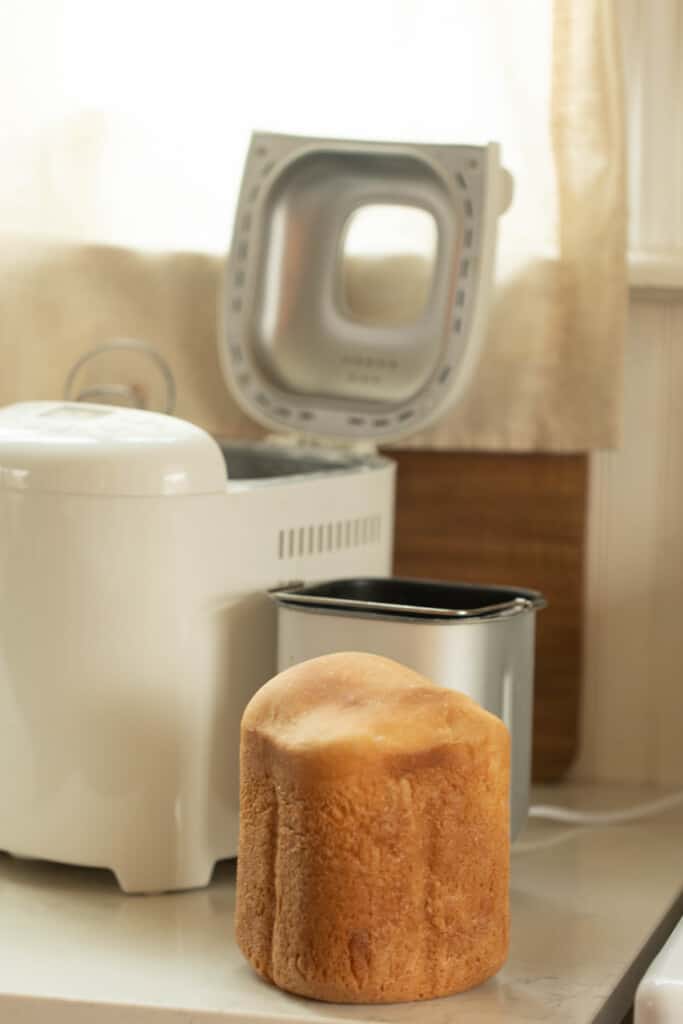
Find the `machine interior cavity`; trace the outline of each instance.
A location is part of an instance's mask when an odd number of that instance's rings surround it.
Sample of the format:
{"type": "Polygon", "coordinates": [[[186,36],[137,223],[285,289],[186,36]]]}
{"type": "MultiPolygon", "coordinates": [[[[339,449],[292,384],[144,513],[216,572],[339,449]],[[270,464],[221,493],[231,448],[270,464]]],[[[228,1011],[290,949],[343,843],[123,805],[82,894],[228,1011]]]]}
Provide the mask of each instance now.
{"type": "Polygon", "coordinates": [[[229,480],[263,480],[271,478],[275,479],[283,477],[354,469],[364,464],[366,460],[352,456],[341,458],[337,452],[333,457],[322,454],[303,452],[259,444],[244,444],[221,442],[220,446],[225,460],[229,480]]]}

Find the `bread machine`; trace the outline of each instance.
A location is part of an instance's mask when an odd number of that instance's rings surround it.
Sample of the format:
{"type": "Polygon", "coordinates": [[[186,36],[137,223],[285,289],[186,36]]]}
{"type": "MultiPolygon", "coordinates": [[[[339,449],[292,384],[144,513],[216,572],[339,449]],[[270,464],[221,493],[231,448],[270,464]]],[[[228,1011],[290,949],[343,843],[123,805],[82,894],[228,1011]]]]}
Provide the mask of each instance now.
{"type": "Polygon", "coordinates": [[[0,409],[0,849],[17,856],[110,868],[126,892],[158,892],[206,885],[217,860],[236,855],[238,825],[238,738],[241,713],[250,696],[276,669],[275,609],[265,592],[288,581],[385,574],[391,571],[394,465],[372,448],[426,425],[449,406],[459,393],[481,337],[493,259],[496,219],[509,194],[509,179],[499,166],[496,147],[410,147],[255,136],[250,150],[236,220],[220,344],[225,377],[243,408],[276,436],[259,444],[219,443],[194,425],[161,414],[87,403],[31,402],[0,409]],[[437,228],[436,258],[421,309],[396,324],[355,315],[339,280],[343,237],[354,211],[370,204],[413,206],[431,213],[437,228]]]}

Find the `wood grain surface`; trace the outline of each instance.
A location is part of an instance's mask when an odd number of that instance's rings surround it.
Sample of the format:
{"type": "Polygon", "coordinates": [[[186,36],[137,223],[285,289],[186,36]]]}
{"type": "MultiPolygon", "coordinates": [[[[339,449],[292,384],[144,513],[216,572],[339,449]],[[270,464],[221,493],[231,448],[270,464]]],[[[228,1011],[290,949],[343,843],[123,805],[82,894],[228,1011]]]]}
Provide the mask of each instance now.
{"type": "Polygon", "coordinates": [[[548,608],[538,614],[535,692],[533,770],[534,781],[556,781],[566,773],[577,751],[581,671],[584,554],[588,464],[586,456],[488,454],[405,450],[387,452],[398,464],[395,554],[395,574],[447,580],[520,585],[541,590],[548,600],[548,608]]]}

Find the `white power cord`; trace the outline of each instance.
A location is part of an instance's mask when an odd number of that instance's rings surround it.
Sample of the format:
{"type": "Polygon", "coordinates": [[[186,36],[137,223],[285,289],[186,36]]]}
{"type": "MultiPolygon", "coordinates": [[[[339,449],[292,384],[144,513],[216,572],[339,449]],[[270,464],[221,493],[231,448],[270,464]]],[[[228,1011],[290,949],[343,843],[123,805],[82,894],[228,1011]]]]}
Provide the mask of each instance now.
{"type": "Polygon", "coordinates": [[[572,825],[606,826],[625,823],[655,816],[678,806],[683,803],[683,791],[679,791],[664,797],[620,810],[603,812],[599,811],[576,810],[571,808],[549,805],[532,805],[529,810],[529,817],[554,821],[572,825]]]}

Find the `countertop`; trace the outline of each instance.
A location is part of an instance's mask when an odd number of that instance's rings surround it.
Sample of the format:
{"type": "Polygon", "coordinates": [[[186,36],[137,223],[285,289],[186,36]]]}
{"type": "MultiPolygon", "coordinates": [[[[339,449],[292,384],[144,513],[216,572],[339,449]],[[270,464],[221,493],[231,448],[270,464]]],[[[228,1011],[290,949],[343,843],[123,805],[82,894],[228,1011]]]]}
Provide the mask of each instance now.
{"type": "MultiPolygon", "coordinates": [[[[21,861],[0,854],[0,1023],[5,1024],[218,1024],[233,1022],[332,1024],[355,1021],[370,1024],[503,1024],[534,1021],[619,1022],[630,1005],[639,978],[683,910],[683,806],[676,811],[647,821],[605,828],[577,828],[531,821],[512,853],[512,939],[509,961],[496,978],[468,993],[431,1002],[380,1007],[348,1007],[313,1002],[290,996],[261,981],[243,961],[233,939],[234,863],[220,864],[208,890],[153,897],[123,896],[108,872],[21,861]]],[[[643,788],[568,787],[537,790],[535,800],[602,809],[627,806],[662,794],[643,788]]]]}

